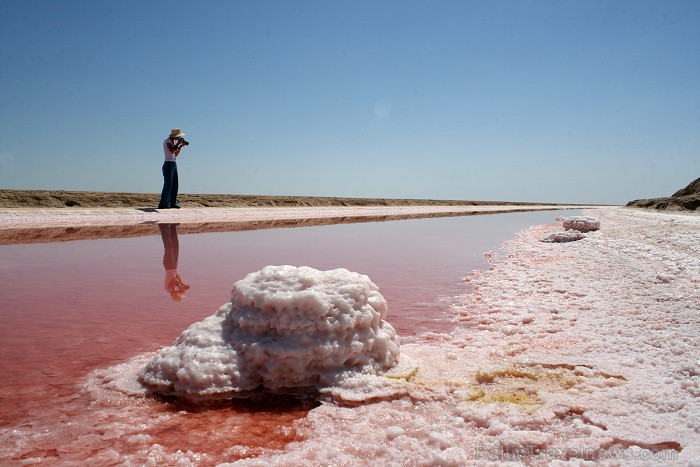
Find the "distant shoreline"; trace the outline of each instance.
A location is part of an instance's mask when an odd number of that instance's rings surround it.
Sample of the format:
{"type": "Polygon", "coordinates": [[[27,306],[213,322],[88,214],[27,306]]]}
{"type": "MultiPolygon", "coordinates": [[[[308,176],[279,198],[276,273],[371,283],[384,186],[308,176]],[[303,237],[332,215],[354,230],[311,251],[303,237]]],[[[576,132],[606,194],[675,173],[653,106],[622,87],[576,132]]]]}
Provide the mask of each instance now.
{"type": "Polygon", "coordinates": [[[25,190],[0,190],[0,245],[153,235],[159,232],[157,224],[166,223],[183,224],[182,233],[194,233],[275,228],[452,216],[458,216],[541,210],[572,209],[597,206],[545,203],[450,200],[292,196],[199,194],[183,194],[178,196],[182,209],[156,209],[160,195],[155,193],[120,193],[77,191],[25,190]]]}
{"type": "Polygon", "coordinates": [[[123,207],[119,208],[91,207],[56,208],[0,208],[0,245],[20,243],[34,243],[88,239],[126,237],[158,234],[158,224],[182,223],[182,233],[197,233],[296,227],[438,217],[479,215],[543,210],[578,209],[582,207],[569,205],[550,205],[426,206],[406,206],[327,206],[245,207],[185,207],[181,209],[162,209],[123,207]]]}
{"type": "MultiPolygon", "coordinates": [[[[481,206],[504,205],[523,206],[536,205],[545,206],[562,204],[555,203],[496,201],[452,200],[371,198],[294,196],[216,194],[182,194],[178,197],[182,207],[227,207],[231,208],[244,207],[312,207],[335,206],[359,206],[363,207],[378,206],[481,206]]],[[[48,190],[0,190],[0,208],[69,208],[73,207],[94,208],[156,208],[160,195],[155,193],[108,192],[48,190]]],[[[566,203],[571,206],[579,205],[566,203]]]]}

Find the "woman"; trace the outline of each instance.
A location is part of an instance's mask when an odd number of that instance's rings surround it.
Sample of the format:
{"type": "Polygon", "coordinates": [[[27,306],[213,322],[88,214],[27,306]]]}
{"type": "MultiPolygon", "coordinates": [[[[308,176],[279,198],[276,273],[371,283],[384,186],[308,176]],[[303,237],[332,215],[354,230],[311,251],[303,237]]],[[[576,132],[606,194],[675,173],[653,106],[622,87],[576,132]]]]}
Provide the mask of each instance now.
{"type": "Polygon", "coordinates": [[[189,144],[183,137],[185,134],[178,128],[171,129],[170,137],[166,138],[163,144],[165,159],[162,169],[164,179],[164,183],[159,204],[157,209],[181,208],[177,201],[178,187],[178,174],[177,170],[176,159],[183,147],[189,144]]]}

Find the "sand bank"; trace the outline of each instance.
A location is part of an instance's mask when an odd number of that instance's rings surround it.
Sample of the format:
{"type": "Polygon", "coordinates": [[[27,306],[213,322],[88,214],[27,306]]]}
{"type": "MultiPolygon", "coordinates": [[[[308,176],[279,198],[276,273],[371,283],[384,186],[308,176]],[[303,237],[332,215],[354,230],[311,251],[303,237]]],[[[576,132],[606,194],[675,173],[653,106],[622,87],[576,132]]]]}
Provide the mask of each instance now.
{"type": "Polygon", "coordinates": [[[230,207],[205,208],[201,207],[161,210],[149,208],[0,208],[0,244],[32,243],[86,239],[128,237],[158,234],[158,223],[182,223],[181,233],[194,233],[259,229],[393,220],[428,217],[457,216],[525,211],[581,208],[573,205],[493,205],[471,206],[438,206],[420,205],[413,206],[330,206],[234,208],[230,207]]]}
{"type": "MultiPolygon", "coordinates": [[[[466,206],[553,204],[549,203],[490,201],[417,199],[329,197],[305,196],[246,195],[226,194],[192,194],[182,193],[177,197],[182,207],[310,207],[333,206],[466,206]]],[[[111,207],[153,208],[158,206],[160,195],[155,193],[105,192],[50,190],[0,190],[0,208],[52,208],[81,207],[98,208],[111,207]]]]}

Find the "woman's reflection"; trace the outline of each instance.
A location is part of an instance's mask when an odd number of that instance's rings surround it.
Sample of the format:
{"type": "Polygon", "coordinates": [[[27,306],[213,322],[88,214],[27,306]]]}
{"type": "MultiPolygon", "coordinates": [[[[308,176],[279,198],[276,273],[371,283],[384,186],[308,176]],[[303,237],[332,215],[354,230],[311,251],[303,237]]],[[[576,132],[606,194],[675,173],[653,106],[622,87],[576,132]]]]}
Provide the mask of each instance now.
{"type": "Polygon", "coordinates": [[[165,280],[164,285],[165,289],[171,296],[173,300],[180,301],[184,298],[186,290],[190,289],[190,286],[184,283],[177,272],[178,259],[179,255],[179,243],[177,233],[177,228],[179,224],[170,223],[168,224],[158,224],[160,230],[164,248],[163,265],[165,269],[165,280]]]}

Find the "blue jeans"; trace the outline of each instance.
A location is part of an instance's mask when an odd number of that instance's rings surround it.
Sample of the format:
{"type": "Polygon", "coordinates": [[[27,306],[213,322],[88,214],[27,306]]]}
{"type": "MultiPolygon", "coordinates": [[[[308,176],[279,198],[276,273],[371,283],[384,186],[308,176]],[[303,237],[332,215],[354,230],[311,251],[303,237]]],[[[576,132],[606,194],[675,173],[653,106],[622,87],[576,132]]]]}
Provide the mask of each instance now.
{"type": "Polygon", "coordinates": [[[177,230],[177,226],[180,224],[170,223],[158,224],[160,230],[164,248],[163,265],[166,271],[171,270],[176,270],[178,266],[179,252],[179,244],[177,230]]]}
{"type": "Polygon", "coordinates": [[[162,170],[164,179],[164,183],[160,201],[158,208],[166,208],[179,206],[177,202],[178,187],[178,175],[176,162],[172,161],[165,161],[162,167],[162,170]]]}

